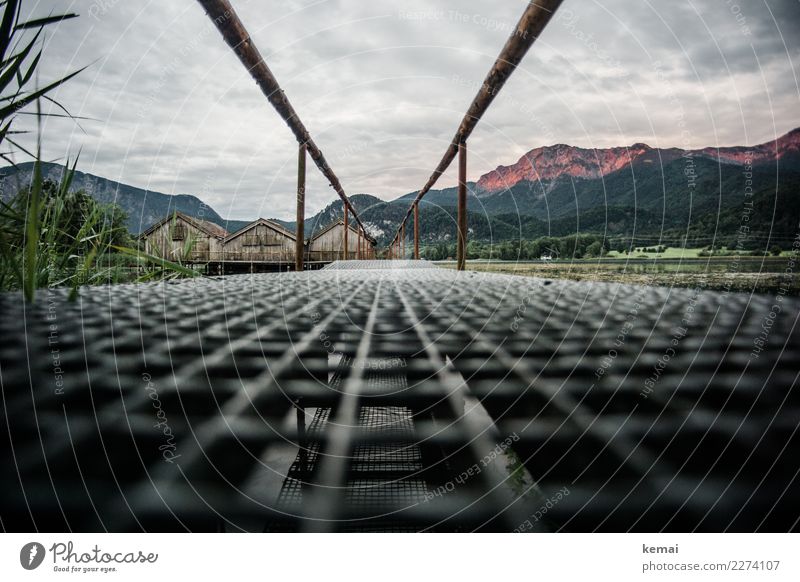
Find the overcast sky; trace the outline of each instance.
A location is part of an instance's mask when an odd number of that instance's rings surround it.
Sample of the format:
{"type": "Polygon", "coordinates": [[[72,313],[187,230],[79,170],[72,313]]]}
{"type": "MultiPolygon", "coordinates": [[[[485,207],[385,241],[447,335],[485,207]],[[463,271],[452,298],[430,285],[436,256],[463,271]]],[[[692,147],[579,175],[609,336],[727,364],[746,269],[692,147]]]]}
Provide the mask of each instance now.
{"type": "MultiPolygon", "coordinates": [[[[533,147],[563,143],[591,148],[644,142],[661,147],[760,144],[799,126],[800,2],[794,0],[567,0],[470,138],[469,177],[475,179],[499,165],[512,163],[533,147]]],[[[44,154],[52,160],[80,154],[80,170],[159,192],[196,194],[227,218],[293,217],[297,143],[195,0],[44,0],[26,3],[35,15],[71,9],[82,16],[49,30],[41,82],[88,64],[89,68],[58,92],[57,98],[72,114],[92,118],[84,121],[50,120],[44,128],[44,154]]],[[[388,199],[420,188],[438,162],[478,87],[527,4],[522,0],[233,0],[233,5],[294,106],[350,194],[365,192],[388,199]]],[[[307,202],[309,215],[327,205],[335,195],[315,169],[309,165],[307,202]]],[[[452,170],[437,186],[455,185],[452,170]]]]}

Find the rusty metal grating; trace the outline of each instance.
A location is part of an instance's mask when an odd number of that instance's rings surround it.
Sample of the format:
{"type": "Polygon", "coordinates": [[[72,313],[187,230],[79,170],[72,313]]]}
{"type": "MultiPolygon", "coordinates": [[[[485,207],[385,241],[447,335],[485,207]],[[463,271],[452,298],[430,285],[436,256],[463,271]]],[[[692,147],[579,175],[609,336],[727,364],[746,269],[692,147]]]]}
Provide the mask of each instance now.
{"type": "Polygon", "coordinates": [[[3,399],[1,520],[7,531],[220,531],[531,531],[785,531],[797,529],[800,513],[798,440],[799,300],[781,297],[779,314],[773,315],[776,297],[536,279],[429,268],[382,268],[379,262],[367,262],[365,270],[343,265],[317,272],[246,275],[175,283],[89,288],[73,303],[60,291],[40,293],[34,306],[25,306],[17,295],[0,295],[0,379],[3,399]],[[754,351],[769,321],[767,339],[754,351]]]}

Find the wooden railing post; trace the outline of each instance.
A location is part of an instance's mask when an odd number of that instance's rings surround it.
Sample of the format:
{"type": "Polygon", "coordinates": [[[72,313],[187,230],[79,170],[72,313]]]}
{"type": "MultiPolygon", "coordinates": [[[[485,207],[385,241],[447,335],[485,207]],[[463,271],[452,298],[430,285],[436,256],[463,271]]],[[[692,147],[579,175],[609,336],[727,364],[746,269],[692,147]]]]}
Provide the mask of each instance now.
{"type": "Polygon", "coordinates": [[[348,240],[349,229],[348,210],[346,204],[344,207],[344,233],[343,240],[344,248],[343,259],[348,261],[349,255],[348,240]]]}
{"type": "Polygon", "coordinates": [[[466,174],[467,164],[467,149],[465,140],[460,140],[458,145],[459,161],[458,186],[457,235],[457,269],[461,271],[465,270],[466,256],[467,222],[466,174]]]}
{"type": "Polygon", "coordinates": [[[401,245],[400,247],[401,259],[405,259],[405,220],[402,224],[401,229],[401,245]]]}
{"type": "Polygon", "coordinates": [[[296,223],[295,268],[296,271],[302,272],[304,268],[304,225],[305,203],[306,154],[307,147],[305,143],[299,144],[298,163],[297,192],[296,223]]]}
{"type": "Polygon", "coordinates": [[[419,261],[419,203],[415,203],[414,206],[414,259],[419,261]]]}

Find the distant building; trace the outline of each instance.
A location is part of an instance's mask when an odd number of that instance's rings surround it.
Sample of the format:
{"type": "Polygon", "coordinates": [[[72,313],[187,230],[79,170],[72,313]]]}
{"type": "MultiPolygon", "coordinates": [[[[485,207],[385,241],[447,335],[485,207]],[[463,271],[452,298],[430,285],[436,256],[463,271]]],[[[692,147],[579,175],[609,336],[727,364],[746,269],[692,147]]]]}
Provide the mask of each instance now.
{"type": "MultiPolygon", "coordinates": [[[[140,235],[144,252],[169,260],[187,263],[205,263],[212,272],[244,272],[262,268],[272,270],[292,267],[295,263],[296,235],[276,222],[260,218],[231,234],[214,223],[176,212],[160,220],[140,235]]],[[[346,258],[355,260],[358,256],[359,243],[366,256],[368,242],[353,226],[349,225],[348,252],[344,253],[344,223],[340,220],[322,229],[304,244],[307,263],[325,263],[346,258]]]]}
{"type": "Polygon", "coordinates": [[[307,262],[328,262],[345,259],[357,259],[359,240],[361,240],[362,250],[366,250],[367,242],[352,225],[348,224],[349,233],[347,254],[344,251],[344,222],[340,220],[329,225],[312,236],[308,243],[307,262]]]}
{"type": "Polygon", "coordinates": [[[239,262],[294,263],[296,235],[277,223],[263,218],[259,218],[234,233],[227,236],[223,242],[223,257],[225,262],[239,262]]]}
{"type": "Polygon", "coordinates": [[[219,260],[222,255],[223,240],[228,234],[224,228],[212,222],[189,216],[180,212],[174,212],[154,224],[139,235],[139,240],[143,242],[143,252],[173,261],[179,260],[183,262],[206,262],[210,260],[219,260]]]}

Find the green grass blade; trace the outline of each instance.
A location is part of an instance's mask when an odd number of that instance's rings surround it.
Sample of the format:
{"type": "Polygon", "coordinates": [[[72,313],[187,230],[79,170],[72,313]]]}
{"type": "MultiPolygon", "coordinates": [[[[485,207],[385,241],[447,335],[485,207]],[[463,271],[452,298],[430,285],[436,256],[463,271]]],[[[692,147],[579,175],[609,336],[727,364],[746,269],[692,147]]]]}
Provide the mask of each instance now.
{"type": "Polygon", "coordinates": [[[125,247],[115,246],[110,247],[119,252],[156,265],[164,269],[178,273],[187,276],[192,277],[201,276],[198,272],[182,265],[166,259],[145,253],[139,250],[125,247]]]}
{"type": "Polygon", "coordinates": [[[66,14],[39,18],[19,23],[15,26],[15,30],[19,30],[35,28],[42,28],[51,24],[78,17],[78,14],[72,13],[68,13],[66,14]]]}
{"type": "Polygon", "coordinates": [[[41,163],[38,158],[34,164],[33,179],[29,197],[25,228],[25,238],[23,290],[26,301],[33,302],[38,280],[38,250],[40,230],[39,217],[42,188],[42,180],[41,163]]]}

